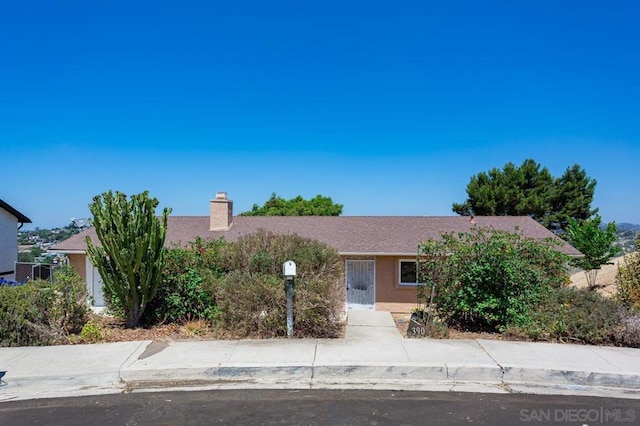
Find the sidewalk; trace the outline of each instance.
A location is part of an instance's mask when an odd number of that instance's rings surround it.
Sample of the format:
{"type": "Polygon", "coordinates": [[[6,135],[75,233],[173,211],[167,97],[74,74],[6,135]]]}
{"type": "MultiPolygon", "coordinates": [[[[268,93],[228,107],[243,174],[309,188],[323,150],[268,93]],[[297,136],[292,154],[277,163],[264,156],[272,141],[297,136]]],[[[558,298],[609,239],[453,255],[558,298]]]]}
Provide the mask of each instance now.
{"type": "Polygon", "coordinates": [[[68,346],[0,348],[0,371],[6,371],[0,391],[0,401],[141,391],[160,389],[197,389],[246,388],[319,389],[323,388],[460,391],[503,393],[513,392],[607,396],[611,397],[640,398],[640,349],[481,340],[406,339],[400,336],[389,312],[350,311],[345,339],[295,339],[183,342],[162,343],[150,341],[68,346]]]}

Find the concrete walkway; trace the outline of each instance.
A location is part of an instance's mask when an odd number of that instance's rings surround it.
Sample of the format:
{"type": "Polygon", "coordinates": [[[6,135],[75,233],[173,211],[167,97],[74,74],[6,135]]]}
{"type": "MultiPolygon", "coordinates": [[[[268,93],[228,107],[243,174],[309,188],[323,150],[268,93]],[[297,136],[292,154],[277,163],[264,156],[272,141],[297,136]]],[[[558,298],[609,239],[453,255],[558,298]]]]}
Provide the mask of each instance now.
{"type": "Polygon", "coordinates": [[[0,401],[54,397],[170,389],[272,388],[301,389],[342,388],[347,389],[442,390],[502,393],[512,392],[585,395],[640,398],[640,349],[481,340],[406,339],[401,336],[388,312],[350,311],[345,339],[220,340],[216,341],[162,343],[149,341],[67,346],[0,348],[0,371],[6,371],[0,391],[0,401]]]}

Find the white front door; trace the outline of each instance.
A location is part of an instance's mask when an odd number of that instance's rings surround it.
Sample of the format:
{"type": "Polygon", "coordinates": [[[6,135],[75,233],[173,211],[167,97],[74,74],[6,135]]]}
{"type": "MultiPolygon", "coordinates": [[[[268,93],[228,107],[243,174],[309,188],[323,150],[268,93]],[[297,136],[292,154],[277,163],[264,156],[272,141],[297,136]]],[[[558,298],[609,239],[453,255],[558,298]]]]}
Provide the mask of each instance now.
{"type": "Polygon", "coordinates": [[[346,260],[346,283],[347,309],[373,310],[375,302],[375,260],[346,260]]]}

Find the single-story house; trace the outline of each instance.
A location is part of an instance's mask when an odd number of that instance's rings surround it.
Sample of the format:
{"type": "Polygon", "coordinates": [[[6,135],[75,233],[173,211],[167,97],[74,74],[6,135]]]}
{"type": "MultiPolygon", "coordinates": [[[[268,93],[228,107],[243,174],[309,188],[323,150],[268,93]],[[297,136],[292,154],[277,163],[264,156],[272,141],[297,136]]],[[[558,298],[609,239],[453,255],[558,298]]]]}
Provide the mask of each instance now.
{"type": "Polygon", "coordinates": [[[18,257],[18,230],[26,223],[31,223],[30,219],[8,204],[4,201],[0,199],[0,278],[9,281],[15,280],[15,268],[18,257]]]}
{"type": "MultiPolygon", "coordinates": [[[[437,238],[444,232],[462,232],[471,230],[474,226],[489,227],[510,232],[518,231],[529,237],[538,239],[557,238],[553,233],[529,217],[502,216],[473,218],[461,216],[440,217],[414,216],[233,216],[233,201],[228,199],[226,193],[218,193],[210,203],[210,216],[168,216],[166,246],[176,243],[186,244],[200,237],[204,239],[224,237],[228,241],[263,230],[280,234],[293,234],[318,240],[338,250],[345,262],[346,303],[349,308],[388,310],[404,309],[416,303],[416,289],[415,264],[417,256],[418,245],[429,238],[437,238]]],[[[89,236],[94,243],[98,243],[94,228],[90,228],[52,247],[51,251],[65,253],[74,267],[85,280],[97,306],[103,306],[100,276],[86,256],[85,237],[89,236]]],[[[580,255],[578,251],[567,243],[559,249],[569,255],[580,255]]]]}

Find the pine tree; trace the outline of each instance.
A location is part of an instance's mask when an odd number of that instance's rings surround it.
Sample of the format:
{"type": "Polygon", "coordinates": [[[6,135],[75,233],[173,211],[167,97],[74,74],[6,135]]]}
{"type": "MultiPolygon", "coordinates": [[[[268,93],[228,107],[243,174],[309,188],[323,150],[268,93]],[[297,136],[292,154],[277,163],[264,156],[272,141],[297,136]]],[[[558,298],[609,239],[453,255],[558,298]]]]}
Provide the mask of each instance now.
{"type": "Polygon", "coordinates": [[[589,178],[585,170],[576,164],[571,167],[566,169],[565,173],[560,177],[555,180],[554,190],[551,195],[550,202],[551,206],[550,213],[544,217],[541,223],[546,227],[552,230],[566,230],[570,219],[574,219],[578,221],[584,221],[598,213],[598,207],[592,210],[590,206],[593,200],[596,184],[596,180],[589,178]]]}
{"type": "Polygon", "coordinates": [[[530,216],[552,231],[560,233],[567,228],[569,219],[584,220],[597,213],[598,209],[592,210],[590,206],[595,192],[596,181],[588,177],[585,171],[577,164],[567,169],[561,177],[555,179],[546,167],[542,167],[532,159],[527,159],[519,167],[510,162],[501,169],[496,168],[472,176],[466,190],[468,197],[463,203],[453,203],[452,210],[460,215],[493,215],[530,216]]]}

